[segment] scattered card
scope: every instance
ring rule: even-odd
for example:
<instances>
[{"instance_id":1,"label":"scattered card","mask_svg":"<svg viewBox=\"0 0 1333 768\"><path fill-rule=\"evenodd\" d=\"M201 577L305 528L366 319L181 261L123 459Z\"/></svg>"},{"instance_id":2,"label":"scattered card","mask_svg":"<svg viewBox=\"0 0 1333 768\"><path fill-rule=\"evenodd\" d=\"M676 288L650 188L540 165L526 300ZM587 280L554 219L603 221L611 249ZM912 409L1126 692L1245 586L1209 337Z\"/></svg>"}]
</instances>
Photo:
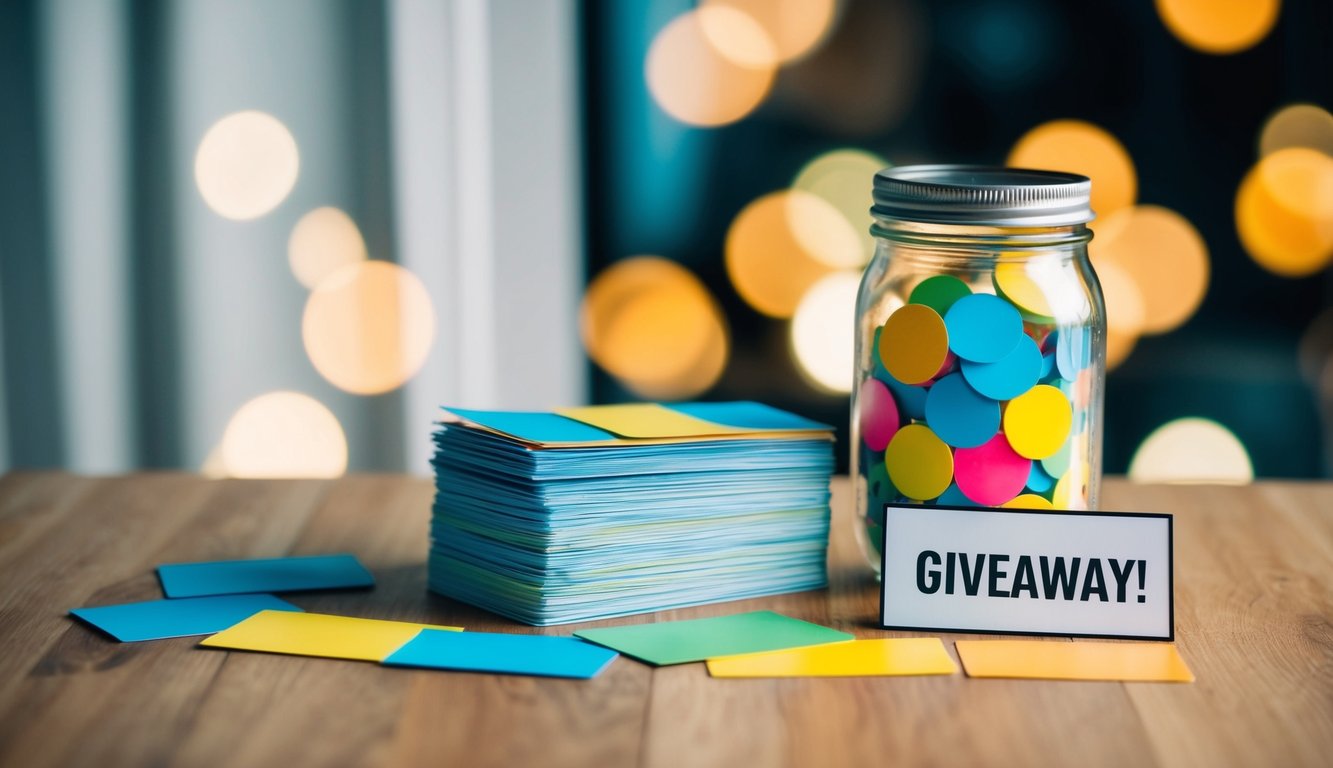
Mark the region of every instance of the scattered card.
<instances>
[{"instance_id":1,"label":"scattered card","mask_svg":"<svg viewBox=\"0 0 1333 768\"><path fill-rule=\"evenodd\" d=\"M902 639L862 639L846 642L707 660L710 676L721 678L837 677L876 676L951 675L959 671L939 638L906 638Z\"/></svg>"},{"instance_id":2,"label":"scattered card","mask_svg":"<svg viewBox=\"0 0 1333 768\"><path fill-rule=\"evenodd\" d=\"M226 630L204 640L200 645L209 647L379 662L391 655L424 629L461 631L461 628L423 624L308 613L286 613L274 611L262 611Z\"/></svg>"},{"instance_id":3,"label":"scattered card","mask_svg":"<svg viewBox=\"0 0 1333 768\"><path fill-rule=\"evenodd\" d=\"M373 586L374 578L352 554L337 554L246 560L203 562L160 565L157 570L165 594L171 598L234 594L280 592L365 587Z\"/></svg>"},{"instance_id":4,"label":"scattered card","mask_svg":"<svg viewBox=\"0 0 1333 768\"><path fill-rule=\"evenodd\" d=\"M132 642L216 633L225 629L263 610L299 612L299 608L268 593L160 600L105 606L71 609L71 614L122 642Z\"/></svg>"},{"instance_id":5,"label":"scattered card","mask_svg":"<svg viewBox=\"0 0 1333 768\"><path fill-rule=\"evenodd\" d=\"M383 661L385 665L513 674L588 679L600 673L618 654L614 651L570 637L422 630L418 635Z\"/></svg>"},{"instance_id":6,"label":"scattered card","mask_svg":"<svg viewBox=\"0 0 1333 768\"><path fill-rule=\"evenodd\" d=\"M956 641L956 647L968 677L1105 681L1194 682L1194 676L1173 644L1151 643L1063 642L1053 641L998 640L994 641Z\"/></svg>"},{"instance_id":7,"label":"scattered card","mask_svg":"<svg viewBox=\"0 0 1333 768\"><path fill-rule=\"evenodd\" d=\"M666 665L693 662L719 657L849 641L854 639L853 635L767 611L757 611L729 616L583 630L576 632L575 636L609 647L654 665Z\"/></svg>"}]
</instances>

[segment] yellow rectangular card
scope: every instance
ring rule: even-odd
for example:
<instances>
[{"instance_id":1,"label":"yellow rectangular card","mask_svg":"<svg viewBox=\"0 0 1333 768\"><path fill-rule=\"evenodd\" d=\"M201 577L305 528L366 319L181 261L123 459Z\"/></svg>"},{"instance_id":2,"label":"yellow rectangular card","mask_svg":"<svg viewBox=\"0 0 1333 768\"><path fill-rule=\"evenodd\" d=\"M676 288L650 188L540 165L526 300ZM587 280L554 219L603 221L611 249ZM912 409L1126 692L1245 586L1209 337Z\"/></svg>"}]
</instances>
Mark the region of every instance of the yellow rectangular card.
<instances>
[{"instance_id":1,"label":"yellow rectangular card","mask_svg":"<svg viewBox=\"0 0 1333 768\"><path fill-rule=\"evenodd\" d=\"M1105 681L1194 682L1194 676L1173 644L1157 643L1057 642L1053 641L998 640L994 641L956 641L956 647L968 677Z\"/></svg>"},{"instance_id":2,"label":"yellow rectangular card","mask_svg":"<svg viewBox=\"0 0 1333 768\"><path fill-rule=\"evenodd\" d=\"M462 631L455 627L309 613L264 610L200 642L202 646L275 653L380 662L395 652L425 628ZM299 616L299 620L291 621L290 616Z\"/></svg>"},{"instance_id":3,"label":"yellow rectangular card","mask_svg":"<svg viewBox=\"0 0 1333 768\"><path fill-rule=\"evenodd\" d=\"M787 650L742 655L708 660L707 665L711 676L721 678L833 677L874 676L949 675L958 673L957 666L939 638L909 638L905 639L867 639Z\"/></svg>"},{"instance_id":4,"label":"yellow rectangular card","mask_svg":"<svg viewBox=\"0 0 1333 768\"><path fill-rule=\"evenodd\" d=\"M607 431L624 438L679 438L707 436L753 434L756 430L730 426L707 421L652 403L631 403L627 404L566 408L555 411L560 415Z\"/></svg>"}]
</instances>

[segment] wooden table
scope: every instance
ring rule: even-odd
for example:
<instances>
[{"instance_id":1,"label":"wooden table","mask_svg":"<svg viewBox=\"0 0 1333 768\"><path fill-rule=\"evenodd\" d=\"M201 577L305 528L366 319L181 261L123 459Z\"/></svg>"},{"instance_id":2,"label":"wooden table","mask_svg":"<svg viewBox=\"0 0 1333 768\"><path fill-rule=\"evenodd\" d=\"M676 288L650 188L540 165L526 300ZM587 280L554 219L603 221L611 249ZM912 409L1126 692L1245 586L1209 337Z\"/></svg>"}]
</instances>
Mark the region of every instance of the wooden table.
<instances>
[{"instance_id":1,"label":"wooden table","mask_svg":"<svg viewBox=\"0 0 1333 768\"><path fill-rule=\"evenodd\" d=\"M119 645L65 616L69 608L159 597L152 567L161 562L353 551L379 579L372 591L298 595L293 600L307 610L467 626L474 630L569 632L569 628L534 630L425 592L426 523L433 489L427 479L359 475L335 481L216 481L175 473L99 479L38 472L0 480L0 766L97 765L331 766L409 764L572 766L929 765L1333 765L1333 484L1263 483L1241 488L1140 486L1112 480L1103 492L1107 508L1176 514L1178 645L1199 679L1192 685L975 680L964 677L761 680L712 680L701 663L655 669L622 657L592 682L391 669L367 663L195 649L196 638ZM873 629L877 587L856 550L844 482L836 482L829 590L640 616L614 623L703 616L767 608L871 637L902 635Z\"/></svg>"}]
</instances>

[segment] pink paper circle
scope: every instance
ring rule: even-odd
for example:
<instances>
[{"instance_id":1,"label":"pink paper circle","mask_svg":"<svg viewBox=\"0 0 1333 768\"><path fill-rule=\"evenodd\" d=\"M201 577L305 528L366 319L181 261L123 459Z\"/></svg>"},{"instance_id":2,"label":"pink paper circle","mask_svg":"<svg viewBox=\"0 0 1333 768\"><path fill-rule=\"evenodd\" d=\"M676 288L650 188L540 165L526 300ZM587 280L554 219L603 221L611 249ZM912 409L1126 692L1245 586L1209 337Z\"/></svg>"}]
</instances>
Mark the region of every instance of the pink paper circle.
<instances>
[{"instance_id":1,"label":"pink paper circle","mask_svg":"<svg viewBox=\"0 0 1333 768\"><path fill-rule=\"evenodd\" d=\"M861 433L866 446L873 451L883 451L900 428L900 416L897 404L892 394L884 383L874 378L864 380L859 393L858 403Z\"/></svg>"},{"instance_id":2,"label":"pink paper circle","mask_svg":"<svg viewBox=\"0 0 1333 768\"><path fill-rule=\"evenodd\" d=\"M955 451L955 481L964 495L977 504L987 506L997 506L1011 500L1023 491L1031 469L1031 461L1019 455L1013 450L1004 434L1000 432L983 445L973 448L960 448Z\"/></svg>"}]
</instances>

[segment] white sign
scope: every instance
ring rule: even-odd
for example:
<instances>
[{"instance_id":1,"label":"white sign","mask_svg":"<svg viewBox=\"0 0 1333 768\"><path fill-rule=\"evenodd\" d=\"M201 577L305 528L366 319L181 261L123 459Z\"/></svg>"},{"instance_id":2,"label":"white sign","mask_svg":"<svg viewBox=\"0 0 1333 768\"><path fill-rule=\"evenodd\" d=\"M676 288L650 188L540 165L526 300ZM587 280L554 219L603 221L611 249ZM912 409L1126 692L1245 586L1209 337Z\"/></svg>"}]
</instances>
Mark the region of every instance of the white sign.
<instances>
[{"instance_id":1,"label":"white sign","mask_svg":"<svg viewBox=\"0 0 1333 768\"><path fill-rule=\"evenodd\" d=\"M886 506L882 563L881 624L892 629L1174 640L1172 518L1165 514L970 509L941 506Z\"/></svg>"}]
</instances>

